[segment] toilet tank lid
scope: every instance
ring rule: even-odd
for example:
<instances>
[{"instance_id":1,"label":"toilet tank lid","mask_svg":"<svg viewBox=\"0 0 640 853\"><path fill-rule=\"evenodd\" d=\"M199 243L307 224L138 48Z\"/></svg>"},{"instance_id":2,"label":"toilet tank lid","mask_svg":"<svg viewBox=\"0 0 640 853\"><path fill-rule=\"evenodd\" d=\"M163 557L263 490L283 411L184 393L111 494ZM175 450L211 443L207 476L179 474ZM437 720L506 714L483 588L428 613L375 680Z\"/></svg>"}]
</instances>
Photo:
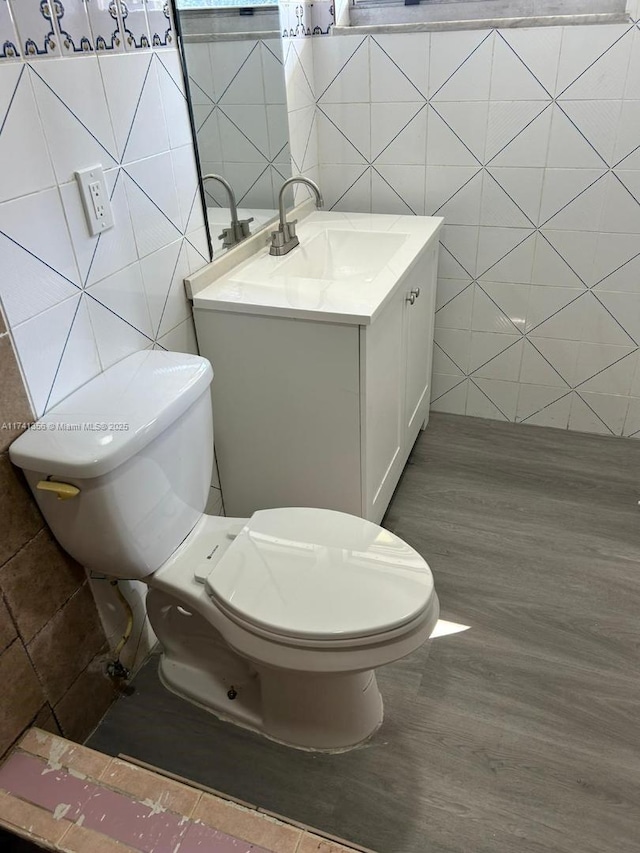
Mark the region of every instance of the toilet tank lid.
<instances>
[{"instance_id":1,"label":"toilet tank lid","mask_svg":"<svg viewBox=\"0 0 640 853\"><path fill-rule=\"evenodd\" d=\"M209 388L213 375L209 361L202 357L180 353L146 350L134 353L101 373L67 397L44 415L12 444L9 451L12 462L21 468L57 476L88 479L106 474L126 461L159 435L185 412Z\"/></svg>"}]
</instances>

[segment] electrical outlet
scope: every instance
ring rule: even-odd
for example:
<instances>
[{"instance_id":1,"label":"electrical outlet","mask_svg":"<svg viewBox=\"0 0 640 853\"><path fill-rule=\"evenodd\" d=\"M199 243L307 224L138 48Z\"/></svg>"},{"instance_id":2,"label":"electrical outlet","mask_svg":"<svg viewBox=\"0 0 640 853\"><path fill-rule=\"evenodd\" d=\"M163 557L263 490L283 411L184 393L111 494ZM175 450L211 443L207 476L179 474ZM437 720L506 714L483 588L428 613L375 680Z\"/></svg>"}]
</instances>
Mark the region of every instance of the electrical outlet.
<instances>
[{"instance_id":1,"label":"electrical outlet","mask_svg":"<svg viewBox=\"0 0 640 853\"><path fill-rule=\"evenodd\" d=\"M101 164L91 168L75 172L75 176L79 187L88 227L91 235L95 236L114 226L113 215L109 195Z\"/></svg>"}]
</instances>

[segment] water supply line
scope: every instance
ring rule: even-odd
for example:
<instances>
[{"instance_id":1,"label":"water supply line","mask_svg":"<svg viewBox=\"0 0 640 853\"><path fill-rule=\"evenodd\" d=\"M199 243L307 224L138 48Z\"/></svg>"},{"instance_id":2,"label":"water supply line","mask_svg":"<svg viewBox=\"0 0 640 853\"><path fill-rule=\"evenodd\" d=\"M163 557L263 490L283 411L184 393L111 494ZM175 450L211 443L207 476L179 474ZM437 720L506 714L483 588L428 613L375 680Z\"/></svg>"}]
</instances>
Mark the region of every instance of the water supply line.
<instances>
[{"instance_id":1,"label":"water supply line","mask_svg":"<svg viewBox=\"0 0 640 853\"><path fill-rule=\"evenodd\" d=\"M130 676L130 671L120 662L120 656L132 633L134 621L134 615L131 606L119 587L117 579L111 579L110 584L114 589L117 596L127 616L127 622L125 630L115 648L113 654L113 659L107 665L107 673L113 680L127 680Z\"/></svg>"}]
</instances>

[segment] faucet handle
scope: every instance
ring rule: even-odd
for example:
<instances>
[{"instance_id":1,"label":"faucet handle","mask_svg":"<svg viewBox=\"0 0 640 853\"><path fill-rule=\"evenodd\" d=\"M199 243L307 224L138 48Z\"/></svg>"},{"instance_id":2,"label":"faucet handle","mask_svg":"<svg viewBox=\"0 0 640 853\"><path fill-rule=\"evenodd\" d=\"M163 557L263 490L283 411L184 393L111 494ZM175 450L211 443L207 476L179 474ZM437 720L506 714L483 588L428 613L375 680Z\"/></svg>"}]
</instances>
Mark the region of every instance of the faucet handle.
<instances>
[{"instance_id":1,"label":"faucet handle","mask_svg":"<svg viewBox=\"0 0 640 853\"><path fill-rule=\"evenodd\" d=\"M273 247L280 247L284 245L285 239L283 229L281 225L278 229L271 232L271 243Z\"/></svg>"},{"instance_id":2,"label":"faucet handle","mask_svg":"<svg viewBox=\"0 0 640 853\"><path fill-rule=\"evenodd\" d=\"M237 225L238 233L238 237L240 241L246 238L251 235L250 223L254 221L254 217L249 217L251 218L238 220Z\"/></svg>"},{"instance_id":3,"label":"faucet handle","mask_svg":"<svg viewBox=\"0 0 640 853\"><path fill-rule=\"evenodd\" d=\"M218 235L218 239L222 241L223 248L229 248L235 245L236 240L234 231L233 227L227 227L222 229L222 233Z\"/></svg>"},{"instance_id":4,"label":"faucet handle","mask_svg":"<svg viewBox=\"0 0 640 853\"><path fill-rule=\"evenodd\" d=\"M299 241L296 235L296 220L289 222L280 222L277 230L271 232L271 240L270 255L281 256L288 253L292 249L299 245Z\"/></svg>"}]
</instances>

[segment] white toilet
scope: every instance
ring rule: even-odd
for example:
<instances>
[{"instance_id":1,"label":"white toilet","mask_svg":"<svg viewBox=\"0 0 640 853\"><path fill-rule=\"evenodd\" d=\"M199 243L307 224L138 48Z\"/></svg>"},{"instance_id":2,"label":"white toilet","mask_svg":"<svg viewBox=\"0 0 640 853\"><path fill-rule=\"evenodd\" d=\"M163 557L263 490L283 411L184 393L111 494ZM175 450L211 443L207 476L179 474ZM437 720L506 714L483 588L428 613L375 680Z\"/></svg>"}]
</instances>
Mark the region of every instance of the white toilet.
<instances>
[{"instance_id":1,"label":"white toilet","mask_svg":"<svg viewBox=\"0 0 640 853\"><path fill-rule=\"evenodd\" d=\"M214 373L208 361L197 356L146 350L127 357L70 395L11 445L10 459L22 468L43 514L60 544L87 569L119 578L143 579L148 586L147 612L162 647L160 678L170 690L223 718L300 749L347 750L369 737L383 721L383 706L373 670L413 652L428 639L438 619L439 605L429 567L419 554L397 536L366 520L333 511L306 507L259 510L248 520L203 515L209 491L213 460L213 430L209 387Z\"/></svg>"}]
</instances>

